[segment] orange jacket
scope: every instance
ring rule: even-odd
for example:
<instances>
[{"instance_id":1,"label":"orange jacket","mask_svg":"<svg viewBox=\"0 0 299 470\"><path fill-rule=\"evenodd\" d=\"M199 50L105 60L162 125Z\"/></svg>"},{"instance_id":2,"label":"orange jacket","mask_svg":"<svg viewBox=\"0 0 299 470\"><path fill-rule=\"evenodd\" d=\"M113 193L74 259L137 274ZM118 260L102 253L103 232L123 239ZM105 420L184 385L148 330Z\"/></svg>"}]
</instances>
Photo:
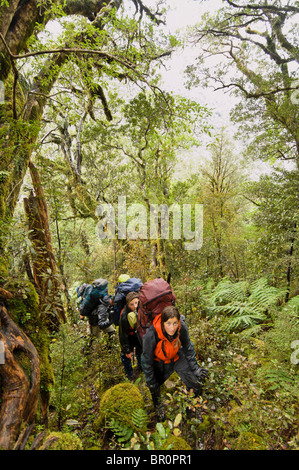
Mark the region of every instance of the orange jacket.
<instances>
[{"instance_id":1,"label":"orange jacket","mask_svg":"<svg viewBox=\"0 0 299 470\"><path fill-rule=\"evenodd\" d=\"M177 361L179 359L178 352L180 348L181 344L179 337L181 325L179 321L179 326L175 337L173 341L171 341L163 334L161 322L161 313L155 317L153 321L153 325L156 331L158 337L158 341L156 347L154 351L154 360L158 361L162 361L165 363L169 363L173 361Z\"/></svg>"}]
</instances>

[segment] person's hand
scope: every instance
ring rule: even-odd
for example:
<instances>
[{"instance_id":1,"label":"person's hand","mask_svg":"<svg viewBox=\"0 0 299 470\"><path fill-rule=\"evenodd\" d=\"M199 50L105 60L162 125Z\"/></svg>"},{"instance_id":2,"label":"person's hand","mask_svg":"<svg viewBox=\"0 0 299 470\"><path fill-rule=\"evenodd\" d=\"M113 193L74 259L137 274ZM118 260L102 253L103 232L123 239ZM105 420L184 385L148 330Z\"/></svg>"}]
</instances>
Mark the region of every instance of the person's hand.
<instances>
[{"instance_id":1,"label":"person's hand","mask_svg":"<svg viewBox=\"0 0 299 470\"><path fill-rule=\"evenodd\" d=\"M131 352L128 354L126 354L126 357L131 360L132 360L132 357L133 353Z\"/></svg>"},{"instance_id":2,"label":"person's hand","mask_svg":"<svg viewBox=\"0 0 299 470\"><path fill-rule=\"evenodd\" d=\"M195 372L195 374L197 377L199 381L204 380L208 377L209 373L210 372L206 369L202 368L198 368Z\"/></svg>"}]
</instances>

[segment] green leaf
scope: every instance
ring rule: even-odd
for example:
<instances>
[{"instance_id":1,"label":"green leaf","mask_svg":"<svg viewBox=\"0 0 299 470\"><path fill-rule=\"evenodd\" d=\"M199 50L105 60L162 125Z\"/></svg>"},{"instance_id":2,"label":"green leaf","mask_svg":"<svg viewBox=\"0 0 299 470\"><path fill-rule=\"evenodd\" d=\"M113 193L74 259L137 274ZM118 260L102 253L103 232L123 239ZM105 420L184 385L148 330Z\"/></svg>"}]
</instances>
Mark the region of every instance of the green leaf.
<instances>
[{"instance_id":1,"label":"green leaf","mask_svg":"<svg viewBox=\"0 0 299 470\"><path fill-rule=\"evenodd\" d=\"M165 429L161 423L157 423L156 428L162 439L165 439L166 437L166 433Z\"/></svg>"},{"instance_id":2,"label":"green leaf","mask_svg":"<svg viewBox=\"0 0 299 470\"><path fill-rule=\"evenodd\" d=\"M180 413L178 413L175 418L174 423L174 427L180 426L179 425L182 419L182 414Z\"/></svg>"}]
</instances>

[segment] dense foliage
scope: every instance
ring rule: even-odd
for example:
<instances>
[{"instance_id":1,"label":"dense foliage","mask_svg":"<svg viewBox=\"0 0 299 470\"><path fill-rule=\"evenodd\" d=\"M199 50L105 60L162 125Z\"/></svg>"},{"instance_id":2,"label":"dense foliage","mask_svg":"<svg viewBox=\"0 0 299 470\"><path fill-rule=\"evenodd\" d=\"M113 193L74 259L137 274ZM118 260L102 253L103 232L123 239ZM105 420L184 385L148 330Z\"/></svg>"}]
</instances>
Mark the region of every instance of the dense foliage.
<instances>
[{"instance_id":1,"label":"dense foliage","mask_svg":"<svg viewBox=\"0 0 299 470\"><path fill-rule=\"evenodd\" d=\"M86 9L87 2L31 2L34 11L20 44L14 44L15 36L4 30L10 4L2 0L0 8L1 48L1 79L5 86L5 98L0 110L0 137L2 145L0 171L0 300L12 319L33 342L41 363L41 404L25 448L82 449L183 449L187 450L226 449L298 449L299 278L298 247L299 182L298 173L298 83L295 66L298 59L297 6L278 0L253 3L225 1L215 14L205 13L192 31L183 31L184 39L195 39L199 60L187 69L190 90L213 83L219 88L232 90L236 104L230 118L236 129L215 127L215 113L204 103L164 90L159 76L171 53L185 43L179 36L164 34L162 26L166 15L158 1L156 10L145 1L92 1L94 12ZM76 287L100 277L108 279L111 296L120 273L147 280L170 273L180 312L185 315L199 362L211 372L199 398L190 397L175 373L162 388L167 420L158 424L143 374L129 384L122 369L118 337L110 344L103 332L99 339L90 339L87 322L80 320L76 307ZM20 349L15 357L29 377L30 363ZM0 362L0 412L6 397ZM206 59L214 54L223 58L214 69ZM169 227L157 215L167 206ZM199 247L186 250L198 234ZM121 218L124 201L126 213L125 227ZM4 331L0 316L0 340L4 338ZM264 173L258 164L268 162Z\"/></svg>"}]
</instances>

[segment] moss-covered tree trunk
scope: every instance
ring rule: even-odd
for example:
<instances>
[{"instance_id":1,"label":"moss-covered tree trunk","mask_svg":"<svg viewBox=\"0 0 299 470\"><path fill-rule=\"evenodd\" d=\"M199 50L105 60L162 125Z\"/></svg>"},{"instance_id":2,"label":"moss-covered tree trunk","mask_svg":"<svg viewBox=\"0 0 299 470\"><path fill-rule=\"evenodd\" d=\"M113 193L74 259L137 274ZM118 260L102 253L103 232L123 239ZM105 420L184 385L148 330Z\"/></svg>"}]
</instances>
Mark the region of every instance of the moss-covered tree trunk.
<instances>
[{"instance_id":1,"label":"moss-covered tree trunk","mask_svg":"<svg viewBox=\"0 0 299 470\"><path fill-rule=\"evenodd\" d=\"M1 2L0 11L0 79L5 89L5 103L0 105L0 287L4 288L13 282L9 279L8 264L5 248L10 224L19 196L21 188L39 132L41 120L48 95L54 84L61 68L69 57L63 52L50 55L34 79L32 89L25 96L18 80L17 62L14 56L24 50L27 42L34 31L51 18L51 13L45 10L52 4L39 2L35 0L13 0L8 2ZM43 324L47 319L38 308L28 305L30 298L14 295L20 288L15 286L17 291L12 290L13 298L7 301L7 309L1 306L0 338L5 346L6 355L5 364L1 365L0 447L10 448L19 431L22 422L31 420L35 414L40 389L38 362L40 357L42 390L42 415L46 421L49 390L53 377L49 361L49 335ZM61 2L61 7L65 9L66 14L77 14L95 18L106 2L95 0L87 7L87 3L77 0ZM42 275L47 265L51 267L52 281L55 277L54 272L55 266L49 247L49 230L42 241L48 252L42 261L48 260L43 265L42 272L39 271L41 260L36 263L34 271L35 282L42 293L41 297L47 294L45 285L42 281ZM29 220L32 225L46 215L40 199L32 195L28 209ZM31 357L32 372L29 377L15 358L19 351ZM23 306L30 318L34 309L34 319L19 318L17 314L22 313ZM23 331L16 324L21 324L37 347L38 353ZM15 323L9 318L12 311ZM58 318L64 315L60 308ZM55 289L59 290L56 282Z\"/></svg>"},{"instance_id":2,"label":"moss-covered tree trunk","mask_svg":"<svg viewBox=\"0 0 299 470\"><path fill-rule=\"evenodd\" d=\"M19 432L22 423L31 423L34 419L38 402L40 379L40 371L39 358L36 350L32 343L22 330L13 322L4 306L0 306L0 339L4 348L4 359L3 364L0 364L0 374L3 392L1 398L0 421L0 449L10 449ZM21 364L21 359L22 355L29 359L24 362L24 368Z\"/></svg>"},{"instance_id":3,"label":"moss-covered tree trunk","mask_svg":"<svg viewBox=\"0 0 299 470\"><path fill-rule=\"evenodd\" d=\"M31 263L34 282L40 298L40 313L43 324L47 329L49 333L58 330L60 323L66 323L66 317L60 294L61 289L60 287L61 281L60 276L57 272L49 227L47 206L43 190L38 172L35 166L30 161L29 166L34 189L30 194L29 198L24 198L24 205L27 218L28 228L28 236L32 243L34 249L31 255ZM51 384L43 382L40 393L40 401L42 420L46 425L48 422L48 409L50 398L50 392Z\"/></svg>"},{"instance_id":4,"label":"moss-covered tree trunk","mask_svg":"<svg viewBox=\"0 0 299 470\"><path fill-rule=\"evenodd\" d=\"M0 276L7 276L7 262L4 254L6 234L19 196L20 190L39 131L40 123L48 95L56 80L62 66L70 56L63 52L50 55L39 72L35 77L30 92L25 96L18 80L17 60L15 56L24 50L30 37L40 24L45 24L54 14L46 9L51 7L51 3L41 3L36 0L14 0L7 2L1 2L0 11L0 82L4 85L5 97L5 103L0 105ZM81 15L93 20L99 28L103 28L102 21L107 9L102 12L103 7L108 2L97 0L88 3L81 0L68 1L56 2L66 14ZM109 6L118 7L121 1L111 0ZM79 35L78 42L83 36Z\"/></svg>"},{"instance_id":5,"label":"moss-covered tree trunk","mask_svg":"<svg viewBox=\"0 0 299 470\"><path fill-rule=\"evenodd\" d=\"M32 270L34 281L40 297L41 305L47 307L49 321L47 323L50 330L56 330L61 322L65 322L66 318L60 295L60 276L57 272L50 231L49 226L47 206L43 190L38 172L35 166L30 161L29 166L34 189L34 194L32 190L29 197L24 199L25 212L27 216L28 230L28 236L32 243L34 251L31 255Z\"/></svg>"}]
</instances>

